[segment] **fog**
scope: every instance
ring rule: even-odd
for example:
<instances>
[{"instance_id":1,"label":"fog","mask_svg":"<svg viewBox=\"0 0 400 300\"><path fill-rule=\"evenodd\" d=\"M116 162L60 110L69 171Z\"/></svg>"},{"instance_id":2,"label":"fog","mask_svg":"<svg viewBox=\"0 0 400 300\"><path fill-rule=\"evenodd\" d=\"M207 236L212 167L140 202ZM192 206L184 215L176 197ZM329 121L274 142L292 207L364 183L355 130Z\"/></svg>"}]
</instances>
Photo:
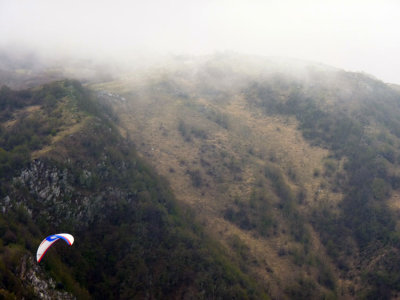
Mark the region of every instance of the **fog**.
<instances>
[{"instance_id":1,"label":"fog","mask_svg":"<svg viewBox=\"0 0 400 300\"><path fill-rule=\"evenodd\" d=\"M85 0L0 0L0 49L20 49L37 52L43 57L54 58L66 56L119 62L141 60L145 58L158 57L169 55L201 55L229 51L253 55L296 58L318 62L349 70L369 73L386 82L400 83L400 2L384 0L376 1L297 1L283 0L279 1L235 0L196 1L188 0L171 1Z\"/></svg>"}]
</instances>

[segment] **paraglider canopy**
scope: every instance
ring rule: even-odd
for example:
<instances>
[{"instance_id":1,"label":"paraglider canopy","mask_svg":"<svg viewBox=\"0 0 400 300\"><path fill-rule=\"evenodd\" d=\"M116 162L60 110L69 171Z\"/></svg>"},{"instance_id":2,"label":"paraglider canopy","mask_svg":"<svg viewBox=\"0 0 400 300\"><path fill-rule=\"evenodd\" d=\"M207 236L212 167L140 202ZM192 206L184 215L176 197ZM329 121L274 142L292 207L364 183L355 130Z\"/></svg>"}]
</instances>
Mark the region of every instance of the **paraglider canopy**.
<instances>
[{"instance_id":1,"label":"paraglider canopy","mask_svg":"<svg viewBox=\"0 0 400 300\"><path fill-rule=\"evenodd\" d=\"M72 235L65 233L59 233L61 234L57 234L51 235L45 238L41 243L38 248L36 256L37 260L37 262L40 262L49 248L57 241L61 239L65 241L68 245L72 245L74 241L74 237Z\"/></svg>"}]
</instances>

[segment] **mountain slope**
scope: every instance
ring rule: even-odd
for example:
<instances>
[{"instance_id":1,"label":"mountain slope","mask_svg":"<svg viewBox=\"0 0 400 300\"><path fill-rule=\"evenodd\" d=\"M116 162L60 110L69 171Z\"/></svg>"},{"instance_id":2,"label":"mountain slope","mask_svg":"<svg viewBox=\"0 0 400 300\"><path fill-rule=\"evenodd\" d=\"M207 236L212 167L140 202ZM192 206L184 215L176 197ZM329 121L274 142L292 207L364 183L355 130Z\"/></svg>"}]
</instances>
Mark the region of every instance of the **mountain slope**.
<instances>
[{"instance_id":1,"label":"mountain slope","mask_svg":"<svg viewBox=\"0 0 400 300\"><path fill-rule=\"evenodd\" d=\"M1 206L1 259L2 265L1 294L7 298L57 298L102 299L163 298L212 297L267 298L263 288L242 272L237 264L239 260L234 254L226 256L224 247L210 238L193 219L190 211L176 204L168 185L136 154L131 143L119 135L113 121L116 117L107 103L99 101L76 81L60 81L30 90L18 91L2 88L0 98L2 107L1 124ZM31 259L43 237L59 231L73 233L76 241L72 247L54 246L39 266Z\"/></svg>"},{"instance_id":2,"label":"mountain slope","mask_svg":"<svg viewBox=\"0 0 400 300\"><path fill-rule=\"evenodd\" d=\"M89 84L90 91L74 81L61 81L30 90L16 91L1 89L1 134L0 171L2 178L2 257L4 274L1 293L8 297L33 297L42 291L54 297L103 298L260 298L270 296L277 299L312 299L397 298L400 288L399 265L399 221L400 95L395 86L385 84L365 74L352 73L325 66L296 61L275 60L235 55L217 55L206 57L173 58L163 65L131 74L120 74L120 79ZM73 231L78 241L72 248L56 247L40 268L30 258L41 238L55 231ZM42 285L34 285L30 278L41 278Z\"/></svg>"},{"instance_id":3,"label":"mountain slope","mask_svg":"<svg viewBox=\"0 0 400 300\"><path fill-rule=\"evenodd\" d=\"M397 128L400 99L398 91L366 75L346 72L328 67L297 62L288 64L234 56L213 56L198 61L189 60L170 63L168 67L129 77L123 80L94 85L94 89L111 92L109 98L121 120L123 131L135 141L139 153L149 160L158 171L168 179L177 198L193 207L208 230L234 252L242 256L248 268L247 272L268 286L273 297L282 298L336 297L343 298L363 297L382 298L393 297L398 289L397 263L398 249L397 227L398 217L398 133Z\"/></svg>"}]
</instances>

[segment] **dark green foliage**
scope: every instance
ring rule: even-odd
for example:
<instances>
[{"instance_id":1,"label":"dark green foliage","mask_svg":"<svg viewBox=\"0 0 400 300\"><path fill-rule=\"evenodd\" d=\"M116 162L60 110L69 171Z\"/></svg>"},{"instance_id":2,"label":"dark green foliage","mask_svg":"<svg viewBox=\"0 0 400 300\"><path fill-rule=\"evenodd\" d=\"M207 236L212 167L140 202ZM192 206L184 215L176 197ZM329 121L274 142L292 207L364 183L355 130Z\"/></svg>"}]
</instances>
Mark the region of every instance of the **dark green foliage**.
<instances>
[{"instance_id":1,"label":"dark green foliage","mask_svg":"<svg viewBox=\"0 0 400 300\"><path fill-rule=\"evenodd\" d=\"M199 188L203 186L204 185L203 178L200 171L198 170L190 171L189 169L187 172L189 175L192 183L194 187Z\"/></svg>"},{"instance_id":2,"label":"dark green foliage","mask_svg":"<svg viewBox=\"0 0 400 300\"><path fill-rule=\"evenodd\" d=\"M0 90L0 121L1 121L10 116L15 109L21 108L28 105L33 105L37 103L37 99L32 96L32 91L28 90L14 91L6 86L2 86Z\"/></svg>"},{"instance_id":3,"label":"dark green foliage","mask_svg":"<svg viewBox=\"0 0 400 300\"><path fill-rule=\"evenodd\" d=\"M186 142L190 142L191 141L190 130L186 124L181 120L179 123L178 128L179 131Z\"/></svg>"},{"instance_id":4,"label":"dark green foliage","mask_svg":"<svg viewBox=\"0 0 400 300\"><path fill-rule=\"evenodd\" d=\"M278 114L294 115L297 119L304 136L313 143L327 148L333 151L337 158L346 157L347 161L345 168L347 175L347 182L341 182L340 188L346 194L341 206L342 213L338 215L326 209L314 211L314 226L320 233L329 253L336 261L340 269L347 269L346 258L355 248L349 241L354 238L362 250L377 244L383 249L389 246L392 241L396 222L393 214L386 205L385 200L389 197L392 188L399 188L397 177L389 175L388 166L397 162L398 152L393 146L393 139L388 137L387 131L381 131L381 135L366 131L366 127L370 124L376 124L377 128L386 128L394 135L400 138L400 127L398 119L400 111L400 95L384 85L366 77L356 77L360 82L372 88L353 91L353 99L345 99L345 101L352 102L358 101L359 110L342 109L338 106L335 110L322 105L323 101L315 95L324 95L324 86L307 87L300 83L293 84L287 81L287 89L292 91L285 100L278 96L277 89L270 82L253 84L245 92L250 104L262 108L267 114ZM273 174L269 177L277 184L277 193L284 198L289 198L282 186L279 178ZM336 172L332 164L328 162L325 166L325 175L331 176ZM381 286L381 277L375 277L368 282L372 285ZM374 295L383 297L388 294L378 287ZM398 277L391 270L387 276L394 280ZM356 80L347 73L340 76L349 76L348 81ZM391 284L391 288L398 289L400 284ZM319 176L319 171L313 175Z\"/></svg>"},{"instance_id":5,"label":"dark green foliage","mask_svg":"<svg viewBox=\"0 0 400 300\"><path fill-rule=\"evenodd\" d=\"M151 203L141 202L132 207L127 206L121 207L121 211L112 213L118 216L118 225L111 220L100 224L93 223L89 228L91 234L84 237L81 241L88 248L83 250L84 259L89 259L90 263L85 270L79 269L85 273L78 276L86 279L89 290L94 298L130 298L150 296L157 298L164 298L183 297L186 291L191 291L195 294L205 298L214 297L227 297L238 294L234 286L240 286L244 293L251 297L255 297L256 291L251 292L251 288L254 284L250 282L219 254L219 249L203 238L199 238L187 220L179 224L174 219L184 220L178 215L169 215L163 207Z\"/></svg>"},{"instance_id":6,"label":"dark green foliage","mask_svg":"<svg viewBox=\"0 0 400 300\"><path fill-rule=\"evenodd\" d=\"M290 298L291 299L314 299L321 298L316 288L316 284L311 280L309 279L301 278L297 280L297 282L286 288L286 293Z\"/></svg>"},{"instance_id":7,"label":"dark green foliage","mask_svg":"<svg viewBox=\"0 0 400 300\"><path fill-rule=\"evenodd\" d=\"M281 205L284 209L285 213L291 214L293 210L294 197L290 188L287 184L280 170L276 167L272 165L267 165L264 170L264 175L270 180L275 191L277 195L281 201Z\"/></svg>"},{"instance_id":8,"label":"dark green foliage","mask_svg":"<svg viewBox=\"0 0 400 300\"><path fill-rule=\"evenodd\" d=\"M327 288L331 290L334 290L336 286L336 281L333 275L333 272L328 265L321 262L319 264L319 269L318 282Z\"/></svg>"},{"instance_id":9,"label":"dark green foliage","mask_svg":"<svg viewBox=\"0 0 400 300\"><path fill-rule=\"evenodd\" d=\"M306 245L308 244L310 239L309 234L305 226L305 223L301 214L297 211L295 197L289 186L286 182L281 171L276 167L272 165L267 165L264 170L264 174L271 182L276 194L280 198L279 207L283 211L284 215L289 221L290 229L291 234L297 242L300 242ZM303 196L299 195L300 199Z\"/></svg>"},{"instance_id":10,"label":"dark green foliage","mask_svg":"<svg viewBox=\"0 0 400 300\"><path fill-rule=\"evenodd\" d=\"M367 299L392 299L392 290L399 290L400 288L399 284L400 280L400 276L398 270L400 266L399 252L398 249L393 249L384 256L385 257L380 258L374 270L365 271L363 275L365 281L370 283L371 288L367 289L362 296Z\"/></svg>"},{"instance_id":11,"label":"dark green foliage","mask_svg":"<svg viewBox=\"0 0 400 300\"><path fill-rule=\"evenodd\" d=\"M231 121L228 115L218 110L209 108L207 107L208 108L203 108L202 111L206 115L207 119L208 119L214 122L223 128L228 129L229 129Z\"/></svg>"},{"instance_id":12,"label":"dark green foliage","mask_svg":"<svg viewBox=\"0 0 400 300\"><path fill-rule=\"evenodd\" d=\"M233 235L230 239L230 241L229 241L233 249L238 253L242 260L242 261L247 262L251 257L250 250L248 246L236 235Z\"/></svg>"},{"instance_id":13,"label":"dark green foliage","mask_svg":"<svg viewBox=\"0 0 400 300\"><path fill-rule=\"evenodd\" d=\"M240 227L241 229L248 230L254 230L258 235L266 237L272 234L276 233L277 223L272 216L271 207L271 199L268 198L274 195L269 195L264 188L254 189L248 202L242 201L239 199L235 199L235 206L228 208L224 211L224 218Z\"/></svg>"},{"instance_id":14,"label":"dark green foliage","mask_svg":"<svg viewBox=\"0 0 400 300\"><path fill-rule=\"evenodd\" d=\"M180 120L179 124L178 125L178 129L185 141L188 142L192 141L192 139L193 137L201 139L205 139L207 138L207 134L206 131L200 128L186 124L184 121Z\"/></svg>"}]
</instances>

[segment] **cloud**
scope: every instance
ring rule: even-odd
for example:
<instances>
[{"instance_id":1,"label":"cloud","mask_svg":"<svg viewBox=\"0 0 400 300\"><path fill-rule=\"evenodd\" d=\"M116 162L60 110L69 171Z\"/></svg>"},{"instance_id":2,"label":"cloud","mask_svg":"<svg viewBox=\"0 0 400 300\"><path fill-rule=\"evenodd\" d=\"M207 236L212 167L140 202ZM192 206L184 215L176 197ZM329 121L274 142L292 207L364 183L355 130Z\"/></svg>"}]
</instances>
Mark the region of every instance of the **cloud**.
<instances>
[{"instance_id":1,"label":"cloud","mask_svg":"<svg viewBox=\"0 0 400 300\"><path fill-rule=\"evenodd\" d=\"M217 0L213 1L169 0L128 1L120 0L113 1L41 0L0 0L0 46L19 45L36 49L42 52L54 55L58 53L95 57L116 57L123 58L135 54L203 54L228 50L250 54L292 57L322 62L346 69L371 73L384 80L400 83L400 60L398 56L400 48L400 36L397 31L400 26L400 2L385 0L377 1L299 1Z\"/></svg>"}]
</instances>

